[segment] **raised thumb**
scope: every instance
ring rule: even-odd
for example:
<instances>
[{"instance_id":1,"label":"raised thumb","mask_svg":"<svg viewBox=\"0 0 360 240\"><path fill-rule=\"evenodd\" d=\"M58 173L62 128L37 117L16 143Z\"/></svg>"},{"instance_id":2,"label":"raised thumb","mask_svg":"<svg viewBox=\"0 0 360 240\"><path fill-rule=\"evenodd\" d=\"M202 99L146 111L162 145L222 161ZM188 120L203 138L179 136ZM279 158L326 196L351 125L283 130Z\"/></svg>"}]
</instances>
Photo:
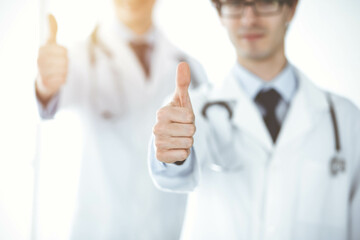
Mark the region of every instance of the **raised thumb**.
<instances>
[{"instance_id":1,"label":"raised thumb","mask_svg":"<svg viewBox=\"0 0 360 240\"><path fill-rule=\"evenodd\" d=\"M49 30L49 34L48 43L50 44L54 44L56 43L57 31L58 28L56 18L51 14L48 15Z\"/></svg>"},{"instance_id":2,"label":"raised thumb","mask_svg":"<svg viewBox=\"0 0 360 240\"><path fill-rule=\"evenodd\" d=\"M177 68L176 79L176 95L178 98L180 102L180 106L182 107L186 107L191 108L191 104L190 99L188 92L188 89L191 82L191 76L190 69L189 65L185 62L180 62Z\"/></svg>"}]
</instances>

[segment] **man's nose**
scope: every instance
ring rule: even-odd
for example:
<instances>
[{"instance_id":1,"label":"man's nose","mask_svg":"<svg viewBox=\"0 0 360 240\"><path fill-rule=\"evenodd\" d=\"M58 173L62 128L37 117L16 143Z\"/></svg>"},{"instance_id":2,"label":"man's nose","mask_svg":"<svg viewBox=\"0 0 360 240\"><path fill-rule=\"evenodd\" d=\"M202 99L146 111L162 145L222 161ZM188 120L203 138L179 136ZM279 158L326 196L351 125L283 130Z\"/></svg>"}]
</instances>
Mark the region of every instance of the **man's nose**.
<instances>
[{"instance_id":1,"label":"man's nose","mask_svg":"<svg viewBox=\"0 0 360 240\"><path fill-rule=\"evenodd\" d=\"M240 19L243 25L246 26L251 26L256 22L257 16L255 12L254 5L245 5L243 11L242 15Z\"/></svg>"}]
</instances>

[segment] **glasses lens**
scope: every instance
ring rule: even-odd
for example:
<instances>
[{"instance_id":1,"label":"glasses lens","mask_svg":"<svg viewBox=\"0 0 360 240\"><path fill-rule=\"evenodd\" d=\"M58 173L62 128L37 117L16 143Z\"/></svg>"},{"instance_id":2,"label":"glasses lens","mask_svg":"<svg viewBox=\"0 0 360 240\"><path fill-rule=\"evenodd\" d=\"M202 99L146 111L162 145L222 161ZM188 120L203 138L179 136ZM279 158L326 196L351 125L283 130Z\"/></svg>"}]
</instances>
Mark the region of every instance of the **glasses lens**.
<instances>
[{"instance_id":1,"label":"glasses lens","mask_svg":"<svg viewBox=\"0 0 360 240\"><path fill-rule=\"evenodd\" d=\"M280 9L280 3L279 1L271 0L258 0L260 1L255 1L255 5L256 11L260 14L269 14L278 12Z\"/></svg>"},{"instance_id":2,"label":"glasses lens","mask_svg":"<svg viewBox=\"0 0 360 240\"><path fill-rule=\"evenodd\" d=\"M242 12L243 6L242 4L238 2L236 3L232 2L234 3L227 3L222 5L221 10L221 14L222 16L231 17L235 17L240 16Z\"/></svg>"}]
</instances>

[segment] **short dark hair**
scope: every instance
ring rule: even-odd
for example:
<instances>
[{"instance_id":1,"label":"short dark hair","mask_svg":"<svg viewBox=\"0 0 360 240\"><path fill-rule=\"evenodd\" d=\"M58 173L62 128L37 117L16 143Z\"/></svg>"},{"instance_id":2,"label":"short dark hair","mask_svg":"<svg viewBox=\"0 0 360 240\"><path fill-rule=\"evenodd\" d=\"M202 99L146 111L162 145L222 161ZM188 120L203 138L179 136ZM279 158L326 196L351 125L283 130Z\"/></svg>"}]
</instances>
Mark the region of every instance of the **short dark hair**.
<instances>
[{"instance_id":1,"label":"short dark hair","mask_svg":"<svg viewBox=\"0 0 360 240\"><path fill-rule=\"evenodd\" d=\"M212 3L216 8L220 16L221 3L224 1L218 0L211 0ZM278 0L281 2L290 6L290 7L294 5L298 0ZM229 0L229 2L236 2L240 0L238 0Z\"/></svg>"}]
</instances>

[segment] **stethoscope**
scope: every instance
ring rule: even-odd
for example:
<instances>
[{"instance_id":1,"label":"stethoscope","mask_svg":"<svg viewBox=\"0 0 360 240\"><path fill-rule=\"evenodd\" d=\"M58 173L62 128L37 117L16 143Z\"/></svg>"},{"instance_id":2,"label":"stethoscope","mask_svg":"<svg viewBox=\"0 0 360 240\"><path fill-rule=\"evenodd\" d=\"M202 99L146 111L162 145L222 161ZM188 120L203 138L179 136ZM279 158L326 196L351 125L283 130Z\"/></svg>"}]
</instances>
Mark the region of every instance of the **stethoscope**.
<instances>
[{"instance_id":1,"label":"stethoscope","mask_svg":"<svg viewBox=\"0 0 360 240\"><path fill-rule=\"evenodd\" d=\"M90 75L90 95L93 109L97 111L101 118L107 120L115 120L121 118L125 114L126 110L126 101L124 93L123 81L119 81L121 78L121 74L115 64L114 56L112 52L109 48L99 37L98 30L100 26L96 26L90 36L90 40L88 46L88 51L90 64L90 68L92 72ZM96 70L99 63L97 56L97 54L103 54L105 57L107 66L110 71L112 78L112 90L117 94L99 94L101 87L101 83L99 79L98 73ZM114 98L112 102L114 104L101 104L105 99L110 97ZM117 105L117 107L112 106L110 105Z\"/></svg>"},{"instance_id":2,"label":"stethoscope","mask_svg":"<svg viewBox=\"0 0 360 240\"><path fill-rule=\"evenodd\" d=\"M114 55L110 49L100 38L98 32L99 26L97 25L92 32L90 36L88 47L88 51L90 63L90 66L92 70L92 74L90 74L91 94L91 99L93 107L100 113L98 113L104 120L115 120L121 118L126 112L126 100L124 96L124 86L123 88L124 81L120 81L121 77L121 73L116 66L115 62ZM110 106L106 107L106 104L99 104L104 97L111 97L109 96L99 96L98 91L100 82L97 75L96 70L95 72L98 63L97 52L102 53L105 57L113 79L113 89L116 93L118 99L114 102L120 107L115 108ZM190 88L194 89L201 85L198 77L196 73L190 67L192 79ZM184 61L188 62L188 57L180 53L177 57L177 61L180 62ZM169 79L170 82L173 79Z\"/></svg>"},{"instance_id":3,"label":"stethoscope","mask_svg":"<svg viewBox=\"0 0 360 240\"><path fill-rule=\"evenodd\" d=\"M201 112L202 116L206 119L206 123L211 131L206 132L211 136L207 136L208 149L210 149L211 155L212 160L207 163L207 166L212 170L216 172L236 172L242 170L243 168L242 162L234 158L234 156L237 156L237 148L233 148L236 143L236 137L238 129L234 124L227 124L228 122L232 123L233 114L232 110L237 103L234 101L215 101L213 102L207 102L203 107ZM224 114L218 114L211 116L213 112L208 110L215 107L220 107L217 112L223 110L224 110ZM223 126L221 130L215 127L220 125Z\"/></svg>"},{"instance_id":4,"label":"stethoscope","mask_svg":"<svg viewBox=\"0 0 360 240\"><path fill-rule=\"evenodd\" d=\"M333 102L329 93L327 93L327 98L329 105L329 109L332 121L334 135L335 141L335 154L331 161L330 162L330 171L332 175L332 176L336 176L337 174L341 172L345 172L346 168L346 163L345 159L341 156L341 151L340 138L339 133L337 120L334 106Z\"/></svg>"},{"instance_id":5,"label":"stethoscope","mask_svg":"<svg viewBox=\"0 0 360 240\"><path fill-rule=\"evenodd\" d=\"M329 93L327 93L327 99L329 106L329 110L331 118L334 135L335 143L335 155L331 158L329 166L330 173L333 177L337 176L340 172L345 172L346 168L346 163L345 159L341 155L341 148L339 132L338 124L334 106L333 102ZM219 151L219 144L221 138L218 133L214 136L210 136L209 149L211 149L213 156L212 161L207 165L211 170L224 173L238 171L244 168L238 163L233 166L224 163L219 161L223 156L224 152L229 151L223 148L221 154ZM226 101L216 101L212 102L207 102L203 107L201 112L203 117L209 122L210 120L208 112L209 109L216 106L224 109L227 113L228 121L231 123L233 116L233 109L234 103ZM235 136L236 128L234 124L229 124L230 128L228 131L231 131L230 135ZM233 139L228 139L227 143L221 143L226 145L227 149L234 145ZM215 131L212 126L211 132ZM232 164L233 161L228 163Z\"/></svg>"}]
</instances>

